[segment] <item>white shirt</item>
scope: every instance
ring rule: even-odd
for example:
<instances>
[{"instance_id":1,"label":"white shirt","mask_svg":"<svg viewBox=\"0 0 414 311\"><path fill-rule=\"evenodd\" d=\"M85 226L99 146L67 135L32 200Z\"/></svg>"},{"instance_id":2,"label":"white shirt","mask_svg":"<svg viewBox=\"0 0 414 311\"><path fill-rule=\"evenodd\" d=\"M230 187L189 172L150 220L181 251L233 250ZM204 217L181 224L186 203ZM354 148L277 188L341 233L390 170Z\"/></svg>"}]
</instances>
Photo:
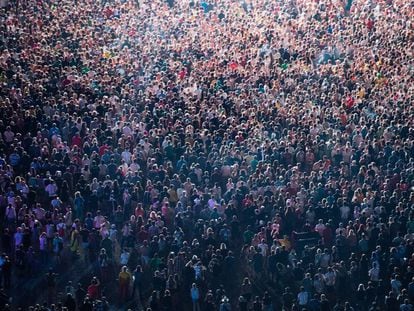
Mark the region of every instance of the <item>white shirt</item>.
<instances>
[{"instance_id":1,"label":"white shirt","mask_svg":"<svg viewBox=\"0 0 414 311\"><path fill-rule=\"evenodd\" d=\"M208 205L211 210L213 210L215 206L217 203L213 198L210 198L208 201Z\"/></svg>"},{"instance_id":2,"label":"white shirt","mask_svg":"<svg viewBox=\"0 0 414 311\"><path fill-rule=\"evenodd\" d=\"M334 286L335 284L336 276L335 272L327 272L324 276L326 285L329 286Z\"/></svg>"},{"instance_id":3,"label":"white shirt","mask_svg":"<svg viewBox=\"0 0 414 311\"><path fill-rule=\"evenodd\" d=\"M309 295L308 292L304 291L303 292L299 292L297 296L298 302L300 306L304 306L307 305L309 299Z\"/></svg>"},{"instance_id":4,"label":"white shirt","mask_svg":"<svg viewBox=\"0 0 414 311\"><path fill-rule=\"evenodd\" d=\"M6 216L8 220L16 219L16 211L14 207L7 207L6 212Z\"/></svg>"},{"instance_id":5,"label":"white shirt","mask_svg":"<svg viewBox=\"0 0 414 311\"><path fill-rule=\"evenodd\" d=\"M140 166L136 163L134 162L130 164L129 169L132 170L130 171L134 173L137 172L140 168Z\"/></svg>"},{"instance_id":6,"label":"white shirt","mask_svg":"<svg viewBox=\"0 0 414 311\"><path fill-rule=\"evenodd\" d=\"M325 229L326 228L324 224L320 224L318 223L315 227L315 231L317 231L322 237L323 232Z\"/></svg>"},{"instance_id":7,"label":"white shirt","mask_svg":"<svg viewBox=\"0 0 414 311\"><path fill-rule=\"evenodd\" d=\"M399 280L393 279L391 281L391 287L393 292L397 294L400 294L400 290L402 286L401 282Z\"/></svg>"},{"instance_id":8,"label":"white shirt","mask_svg":"<svg viewBox=\"0 0 414 311\"><path fill-rule=\"evenodd\" d=\"M47 185L45 189L48 192L49 196L50 197L55 195L57 190L57 188L56 184L51 183Z\"/></svg>"},{"instance_id":9,"label":"white shirt","mask_svg":"<svg viewBox=\"0 0 414 311\"><path fill-rule=\"evenodd\" d=\"M379 268L373 268L369 270L368 275L369 273L370 280L375 282L379 281Z\"/></svg>"},{"instance_id":10,"label":"white shirt","mask_svg":"<svg viewBox=\"0 0 414 311\"><path fill-rule=\"evenodd\" d=\"M132 131L130 127L128 126L124 126L123 129L123 134L127 135L125 136L130 136L132 133Z\"/></svg>"},{"instance_id":11,"label":"white shirt","mask_svg":"<svg viewBox=\"0 0 414 311\"><path fill-rule=\"evenodd\" d=\"M130 255L131 254L127 252L123 252L122 254L121 252L120 259L120 264L123 265L127 265L129 260Z\"/></svg>"},{"instance_id":12,"label":"white shirt","mask_svg":"<svg viewBox=\"0 0 414 311\"><path fill-rule=\"evenodd\" d=\"M7 130L4 133L4 137L5 141L9 143L13 141L14 137L15 134L11 131Z\"/></svg>"},{"instance_id":13,"label":"white shirt","mask_svg":"<svg viewBox=\"0 0 414 311\"><path fill-rule=\"evenodd\" d=\"M101 225L105 222L105 220L104 216L100 215L99 216L95 216L94 221L94 225L96 229L100 229Z\"/></svg>"},{"instance_id":14,"label":"white shirt","mask_svg":"<svg viewBox=\"0 0 414 311\"><path fill-rule=\"evenodd\" d=\"M15 244L16 248L22 244L23 234L20 232L16 232L14 236Z\"/></svg>"},{"instance_id":15,"label":"white shirt","mask_svg":"<svg viewBox=\"0 0 414 311\"><path fill-rule=\"evenodd\" d=\"M260 247L261 253L263 256L267 256L268 246L266 243L259 243L258 245L259 249Z\"/></svg>"},{"instance_id":16,"label":"white shirt","mask_svg":"<svg viewBox=\"0 0 414 311\"><path fill-rule=\"evenodd\" d=\"M42 250L47 250L47 238L45 237L40 237L39 240L39 249Z\"/></svg>"},{"instance_id":17,"label":"white shirt","mask_svg":"<svg viewBox=\"0 0 414 311\"><path fill-rule=\"evenodd\" d=\"M123 160L126 162L124 163L130 164L131 162L131 156L132 156L130 151L126 150L124 150L121 155Z\"/></svg>"},{"instance_id":18,"label":"white shirt","mask_svg":"<svg viewBox=\"0 0 414 311\"><path fill-rule=\"evenodd\" d=\"M340 207L341 217L342 219L347 220L349 216L350 210L349 206L348 206L345 205Z\"/></svg>"}]
</instances>

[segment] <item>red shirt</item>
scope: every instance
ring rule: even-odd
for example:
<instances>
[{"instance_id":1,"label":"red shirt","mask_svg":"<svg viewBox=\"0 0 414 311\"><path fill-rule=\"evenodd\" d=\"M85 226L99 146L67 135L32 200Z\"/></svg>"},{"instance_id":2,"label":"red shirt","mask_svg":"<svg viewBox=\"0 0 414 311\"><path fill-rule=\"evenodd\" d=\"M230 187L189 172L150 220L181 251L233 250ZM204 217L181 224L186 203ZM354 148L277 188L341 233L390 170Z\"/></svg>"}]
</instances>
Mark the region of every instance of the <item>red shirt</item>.
<instances>
[{"instance_id":1,"label":"red shirt","mask_svg":"<svg viewBox=\"0 0 414 311\"><path fill-rule=\"evenodd\" d=\"M323 230L322 234L324 243L324 244L329 246L330 245L331 245L333 238L333 236L331 228L327 227Z\"/></svg>"},{"instance_id":2,"label":"red shirt","mask_svg":"<svg viewBox=\"0 0 414 311\"><path fill-rule=\"evenodd\" d=\"M143 241L148 240L149 236L148 232L144 230L142 230L138 232L137 237L138 241L142 243Z\"/></svg>"},{"instance_id":3,"label":"red shirt","mask_svg":"<svg viewBox=\"0 0 414 311\"><path fill-rule=\"evenodd\" d=\"M350 96L346 99L346 107L349 109L353 107L354 103L354 99Z\"/></svg>"},{"instance_id":4,"label":"red shirt","mask_svg":"<svg viewBox=\"0 0 414 311\"><path fill-rule=\"evenodd\" d=\"M184 69L179 72L179 77L181 80L184 79L185 75L186 77L186 72Z\"/></svg>"},{"instance_id":5,"label":"red shirt","mask_svg":"<svg viewBox=\"0 0 414 311\"><path fill-rule=\"evenodd\" d=\"M113 14L113 13L112 9L108 7L108 8L105 9L103 13L105 14L106 18L110 18Z\"/></svg>"},{"instance_id":6,"label":"red shirt","mask_svg":"<svg viewBox=\"0 0 414 311\"><path fill-rule=\"evenodd\" d=\"M345 115L344 113L340 115L341 121L343 125L346 125L347 121L347 118L346 113Z\"/></svg>"},{"instance_id":7,"label":"red shirt","mask_svg":"<svg viewBox=\"0 0 414 311\"><path fill-rule=\"evenodd\" d=\"M372 19L368 19L366 22L366 25L369 30L370 30L372 29L374 25L374 21Z\"/></svg>"},{"instance_id":8,"label":"red shirt","mask_svg":"<svg viewBox=\"0 0 414 311\"><path fill-rule=\"evenodd\" d=\"M78 135L76 135L72 137L72 146L76 146L75 145L79 147L80 148L82 144L82 141L80 136Z\"/></svg>"},{"instance_id":9,"label":"red shirt","mask_svg":"<svg viewBox=\"0 0 414 311\"><path fill-rule=\"evenodd\" d=\"M89 296L91 300L95 300L99 298L99 286L94 284L92 284L88 287L87 291L88 295Z\"/></svg>"},{"instance_id":10,"label":"red shirt","mask_svg":"<svg viewBox=\"0 0 414 311\"><path fill-rule=\"evenodd\" d=\"M135 216L138 218L140 216L144 217L145 211L142 209L137 207L135 210Z\"/></svg>"},{"instance_id":11,"label":"red shirt","mask_svg":"<svg viewBox=\"0 0 414 311\"><path fill-rule=\"evenodd\" d=\"M99 148L99 155L102 156L108 148L108 147L106 144L102 146Z\"/></svg>"},{"instance_id":12,"label":"red shirt","mask_svg":"<svg viewBox=\"0 0 414 311\"><path fill-rule=\"evenodd\" d=\"M231 62L229 66L232 70L235 70L238 66L239 65L235 62Z\"/></svg>"}]
</instances>

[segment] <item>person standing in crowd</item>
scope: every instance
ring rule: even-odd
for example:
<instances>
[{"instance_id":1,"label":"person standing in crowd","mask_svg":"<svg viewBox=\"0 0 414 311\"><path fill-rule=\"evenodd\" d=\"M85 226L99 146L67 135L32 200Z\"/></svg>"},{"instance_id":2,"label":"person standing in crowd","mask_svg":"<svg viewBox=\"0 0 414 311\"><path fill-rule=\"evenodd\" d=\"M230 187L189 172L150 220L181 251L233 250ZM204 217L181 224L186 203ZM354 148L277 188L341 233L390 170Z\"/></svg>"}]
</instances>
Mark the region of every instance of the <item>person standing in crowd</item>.
<instances>
[{"instance_id":1,"label":"person standing in crowd","mask_svg":"<svg viewBox=\"0 0 414 311\"><path fill-rule=\"evenodd\" d=\"M200 291L196 283L193 283L191 289L191 296L193 308L193 311L200 311L200 295L201 297Z\"/></svg>"},{"instance_id":2,"label":"person standing in crowd","mask_svg":"<svg viewBox=\"0 0 414 311\"><path fill-rule=\"evenodd\" d=\"M51 304L55 302L57 291L57 274L53 272L52 268L50 268L48 272L45 276L47 288L47 299L49 304Z\"/></svg>"},{"instance_id":3,"label":"person standing in crowd","mask_svg":"<svg viewBox=\"0 0 414 311\"><path fill-rule=\"evenodd\" d=\"M129 299L129 289L132 278L132 277L126 266L123 266L118 276L119 285L120 301L122 303Z\"/></svg>"},{"instance_id":4,"label":"person standing in crowd","mask_svg":"<svg viewBox=\"0 0 414 311\"><path fill-rule=\"evenodd\" d=\"M413 302L414 193L413 60L412 2L400 0L372 1L292 1L133 1L125 0L60 2L9 2L0 8L0 186L1 278L5 301L10 297L13 309L73 309L73 297L81 310L118 308L191 309L251 308L255 310L288 309L328 310L333 309L390 310L409 309ZM128 288L115 281L122 266L138 267L133 275L134 299L129 300ZM79 295L66 296L67 279L80 284ZM55 285L36 286L51 266ZM120 288L121 305L117 305L117 284ZM199 297L193 300L193 282ZM82 286L88 286L87 296L82 294Z\"/></svg>"}]
</instances>

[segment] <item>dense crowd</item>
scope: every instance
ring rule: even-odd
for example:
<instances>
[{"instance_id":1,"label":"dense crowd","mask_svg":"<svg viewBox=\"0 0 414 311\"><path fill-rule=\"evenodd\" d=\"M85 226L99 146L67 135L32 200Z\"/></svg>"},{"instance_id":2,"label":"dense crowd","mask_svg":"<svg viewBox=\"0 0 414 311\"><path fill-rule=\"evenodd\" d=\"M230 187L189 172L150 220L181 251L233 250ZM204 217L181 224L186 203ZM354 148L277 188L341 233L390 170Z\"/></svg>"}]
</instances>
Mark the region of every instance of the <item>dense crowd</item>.
<instances>
[{"instance_id":1,"label":"dense crowd","mask_svg":"<svg viewBox=\"0 0 414 311\"><path fill-rule=\"evenodd\" d=\"M0 217L1 221L0 302L1 310L89 310L298 311L341 311L414 311L414 33L413 2L400 0L176 0L36 0L2 2L0 18Z\"/></svg>"}]
</instances>

